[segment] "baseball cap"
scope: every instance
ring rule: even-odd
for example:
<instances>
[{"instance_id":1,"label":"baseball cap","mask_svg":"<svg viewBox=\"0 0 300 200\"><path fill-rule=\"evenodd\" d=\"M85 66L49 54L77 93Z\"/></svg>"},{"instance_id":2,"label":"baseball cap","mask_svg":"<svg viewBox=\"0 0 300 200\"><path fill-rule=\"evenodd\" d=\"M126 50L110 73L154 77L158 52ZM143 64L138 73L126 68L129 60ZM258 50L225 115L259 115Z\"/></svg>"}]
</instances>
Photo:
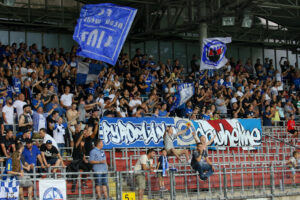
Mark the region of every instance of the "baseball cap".
<instances>
[{"instance_id":1,"label":"baseball cap","mask_svg":"<svg viewBox=\"0 0 300 200\"><path fill-rule=\"evenodd\" d=\"M51 140L47 140L46 143L47 144L52 144L52 141Z\"/></svg>"}]
</instances>

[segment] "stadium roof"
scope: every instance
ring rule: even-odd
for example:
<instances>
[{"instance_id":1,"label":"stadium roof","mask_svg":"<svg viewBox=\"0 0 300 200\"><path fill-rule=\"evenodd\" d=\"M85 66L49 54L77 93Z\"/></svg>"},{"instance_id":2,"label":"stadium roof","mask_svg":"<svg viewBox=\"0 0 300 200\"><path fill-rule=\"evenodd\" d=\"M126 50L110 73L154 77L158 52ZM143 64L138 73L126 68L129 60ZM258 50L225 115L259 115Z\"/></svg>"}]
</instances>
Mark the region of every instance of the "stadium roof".
<instances>
[{"instance_id":1,"label":"stadium roof","mask_svg":"<svg viewBox=\"0 0 300 200\"><path fill-rule=\"evenodd\" d=\"M199 24L204 22L208 24L208 36L232 36L234 42L268 46L276 46L295 50L300 41L300 0L114 0L113 3L138 8L138 12L129 36L131 40L165 39L186 40L199 40ZM1 3L0 8L0 28L6 28L12 30L17 30L22 29L40 31L72 33L81 7L84 4L111 2L106 0L1 0L6 3ZM235 24L231 26L222 26L223 17L234 17ZM206 13L205 17L201 17L200 6L202 1L206 1ZM242 27L244 19L247 17L253 21L250 28ZM11 3L11 6L7 6L7 1Z\"/></svg>"}]
</instances>

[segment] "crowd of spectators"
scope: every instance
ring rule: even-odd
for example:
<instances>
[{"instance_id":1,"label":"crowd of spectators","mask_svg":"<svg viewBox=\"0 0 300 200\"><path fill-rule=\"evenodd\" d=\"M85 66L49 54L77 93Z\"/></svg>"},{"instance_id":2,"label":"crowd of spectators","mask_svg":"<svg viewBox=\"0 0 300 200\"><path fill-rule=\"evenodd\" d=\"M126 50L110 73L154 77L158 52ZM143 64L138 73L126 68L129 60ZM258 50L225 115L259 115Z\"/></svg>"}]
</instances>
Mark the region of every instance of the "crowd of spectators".
<instances>
[{"instance_id":1,"label":"crowd of spectators","mask_svg":"<svg viewBox=\"0 0 300 200\"><path fill-rule=\"evenodd\" d=\"M65 154L64 147L75 147L82 132L87 156L93 147L92 142L94 138L98 138L98 125L100 117L183 117L195 119L213 120L223 118L261 118L264 126L271 126L275 123L286 119L291 115L297 117L300 112L300 75L297 63L293 66L284 57L279 61L280 68L276 69L271 59L266 58L262 64L259 58L254 65L249 58L243 65L242 60L235 61L232 57L225 66L218 70L209 70L199 71L199 59L194 55L189 66L183 66L179 61L169 59L165 62L157 61L152 55L142 54L141 49L136 49L136 53L131 59L127 53L121 53L115 67L102 62L88 59L83 60L101 68L98 79L88 85L75 85L77 65L80 61L76 54L76 45L69 52L65 52L63 48L57 49L40 48L35 44L28 46L24 43L9 45L0 45L0 129L2 137L1 142L1 156L8 157L15 148L13 144L20 140L35 138L40 138L39 130L45 130L44 143L49 140L59 149L61 156ZM194 83L195 89L195 94L188 102L175 109L173 105L177 97L177 88L180 83Z\"/></svg>"}]
</instances>

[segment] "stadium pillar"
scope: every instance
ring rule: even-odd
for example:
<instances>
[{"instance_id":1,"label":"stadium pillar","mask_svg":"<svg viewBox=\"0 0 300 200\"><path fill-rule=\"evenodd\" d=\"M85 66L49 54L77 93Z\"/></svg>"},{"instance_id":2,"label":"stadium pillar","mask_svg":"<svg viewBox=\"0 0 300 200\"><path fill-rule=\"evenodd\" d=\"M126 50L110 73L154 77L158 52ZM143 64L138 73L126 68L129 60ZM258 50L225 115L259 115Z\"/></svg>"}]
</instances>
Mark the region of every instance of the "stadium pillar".
<instances>
[{"instance_id":1,"label":"stadium pillar","mask_svg":"<svg viewBox=\"0 0 300 200\"><path fill-rule=\"evenodd\" d=\"M202 51L203 39L206 38L207 38L207 24L206 20L205 21L206 22L202 22L200 23L199 30L199 34L200 50L200 59L202 56ZM206 0L201 0L199 6L200 16L200 20L204 21L203 20L206 19L206 18Z\"/></svg>"}]
</instances>

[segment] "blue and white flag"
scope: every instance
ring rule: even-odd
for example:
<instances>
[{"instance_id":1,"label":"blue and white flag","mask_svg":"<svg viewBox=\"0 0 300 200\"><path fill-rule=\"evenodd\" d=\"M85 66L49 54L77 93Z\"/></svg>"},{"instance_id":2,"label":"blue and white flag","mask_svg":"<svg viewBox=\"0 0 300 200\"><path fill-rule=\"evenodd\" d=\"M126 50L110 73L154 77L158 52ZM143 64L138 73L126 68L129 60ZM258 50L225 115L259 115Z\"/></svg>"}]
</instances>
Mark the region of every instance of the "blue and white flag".
<instances>
[{"instance_id":1,"label":"blue and white flag","mask_svg":"<svg viewBox=\"0 0 300 200\"><path fill-rule=\"evenodd\" d=\"M194 84L192 83L183 83L178 85L178 91L176 95L176 99L174 104L171 109L171 111L172 111L188 101L194 94L195 93Z\"/></svg>"},{"instance_id":2,"label":"blue and white flag","mask_svg":"<svg viewBox=\"0 0 300 200\"><path fill-rule=\"evenodd\" d=\"M77 55L99 60L115 65L132 23L136 14L137 10L133 8L120 6L114 4L108 3L102 4L92 4L83 6L81 10L80 17L77 21L77 25L74 32L73 39L79 44L79 48L77 52Z\"/></svg>"},{"instance_id":3,"label":"blue and white flag","mask_svg":"<svg viewBox=\"0 0 300 200\"><path fill-rule=\"evenodd\" d=\"M11 176L7 177L6 176L2 178L4 179L0 181L0 200L18 200L19 198L19 180L17 180L15 176Z\"/></svg>"},{"instance_id":4,"label":"blue and white flag","mask_svg":"<svg viewBox=\"0 0 300 200\"><path fill-rule=\"evenodd\" d=\"M99 74L102 69L100 65L89 63L83 62L79 62L78 65L76 79L76 85L78 85L89 84L89 83L97 80Z\"/></svg>"},{"instance_id":5,"label":"blue and white flag","mask_svg":"<svg viewBox=\"0 0 300 200\"><path fill-rule=\"evenodd\" d=\"M224 66L227 62L227 60L225 56L227 48L226 45L227 43L231 43L231 37L227 37L225 38L209 38L203 39L202 55L201 59L200 70L213 69L218 69Z\"/></svg>"}]
</instances>

